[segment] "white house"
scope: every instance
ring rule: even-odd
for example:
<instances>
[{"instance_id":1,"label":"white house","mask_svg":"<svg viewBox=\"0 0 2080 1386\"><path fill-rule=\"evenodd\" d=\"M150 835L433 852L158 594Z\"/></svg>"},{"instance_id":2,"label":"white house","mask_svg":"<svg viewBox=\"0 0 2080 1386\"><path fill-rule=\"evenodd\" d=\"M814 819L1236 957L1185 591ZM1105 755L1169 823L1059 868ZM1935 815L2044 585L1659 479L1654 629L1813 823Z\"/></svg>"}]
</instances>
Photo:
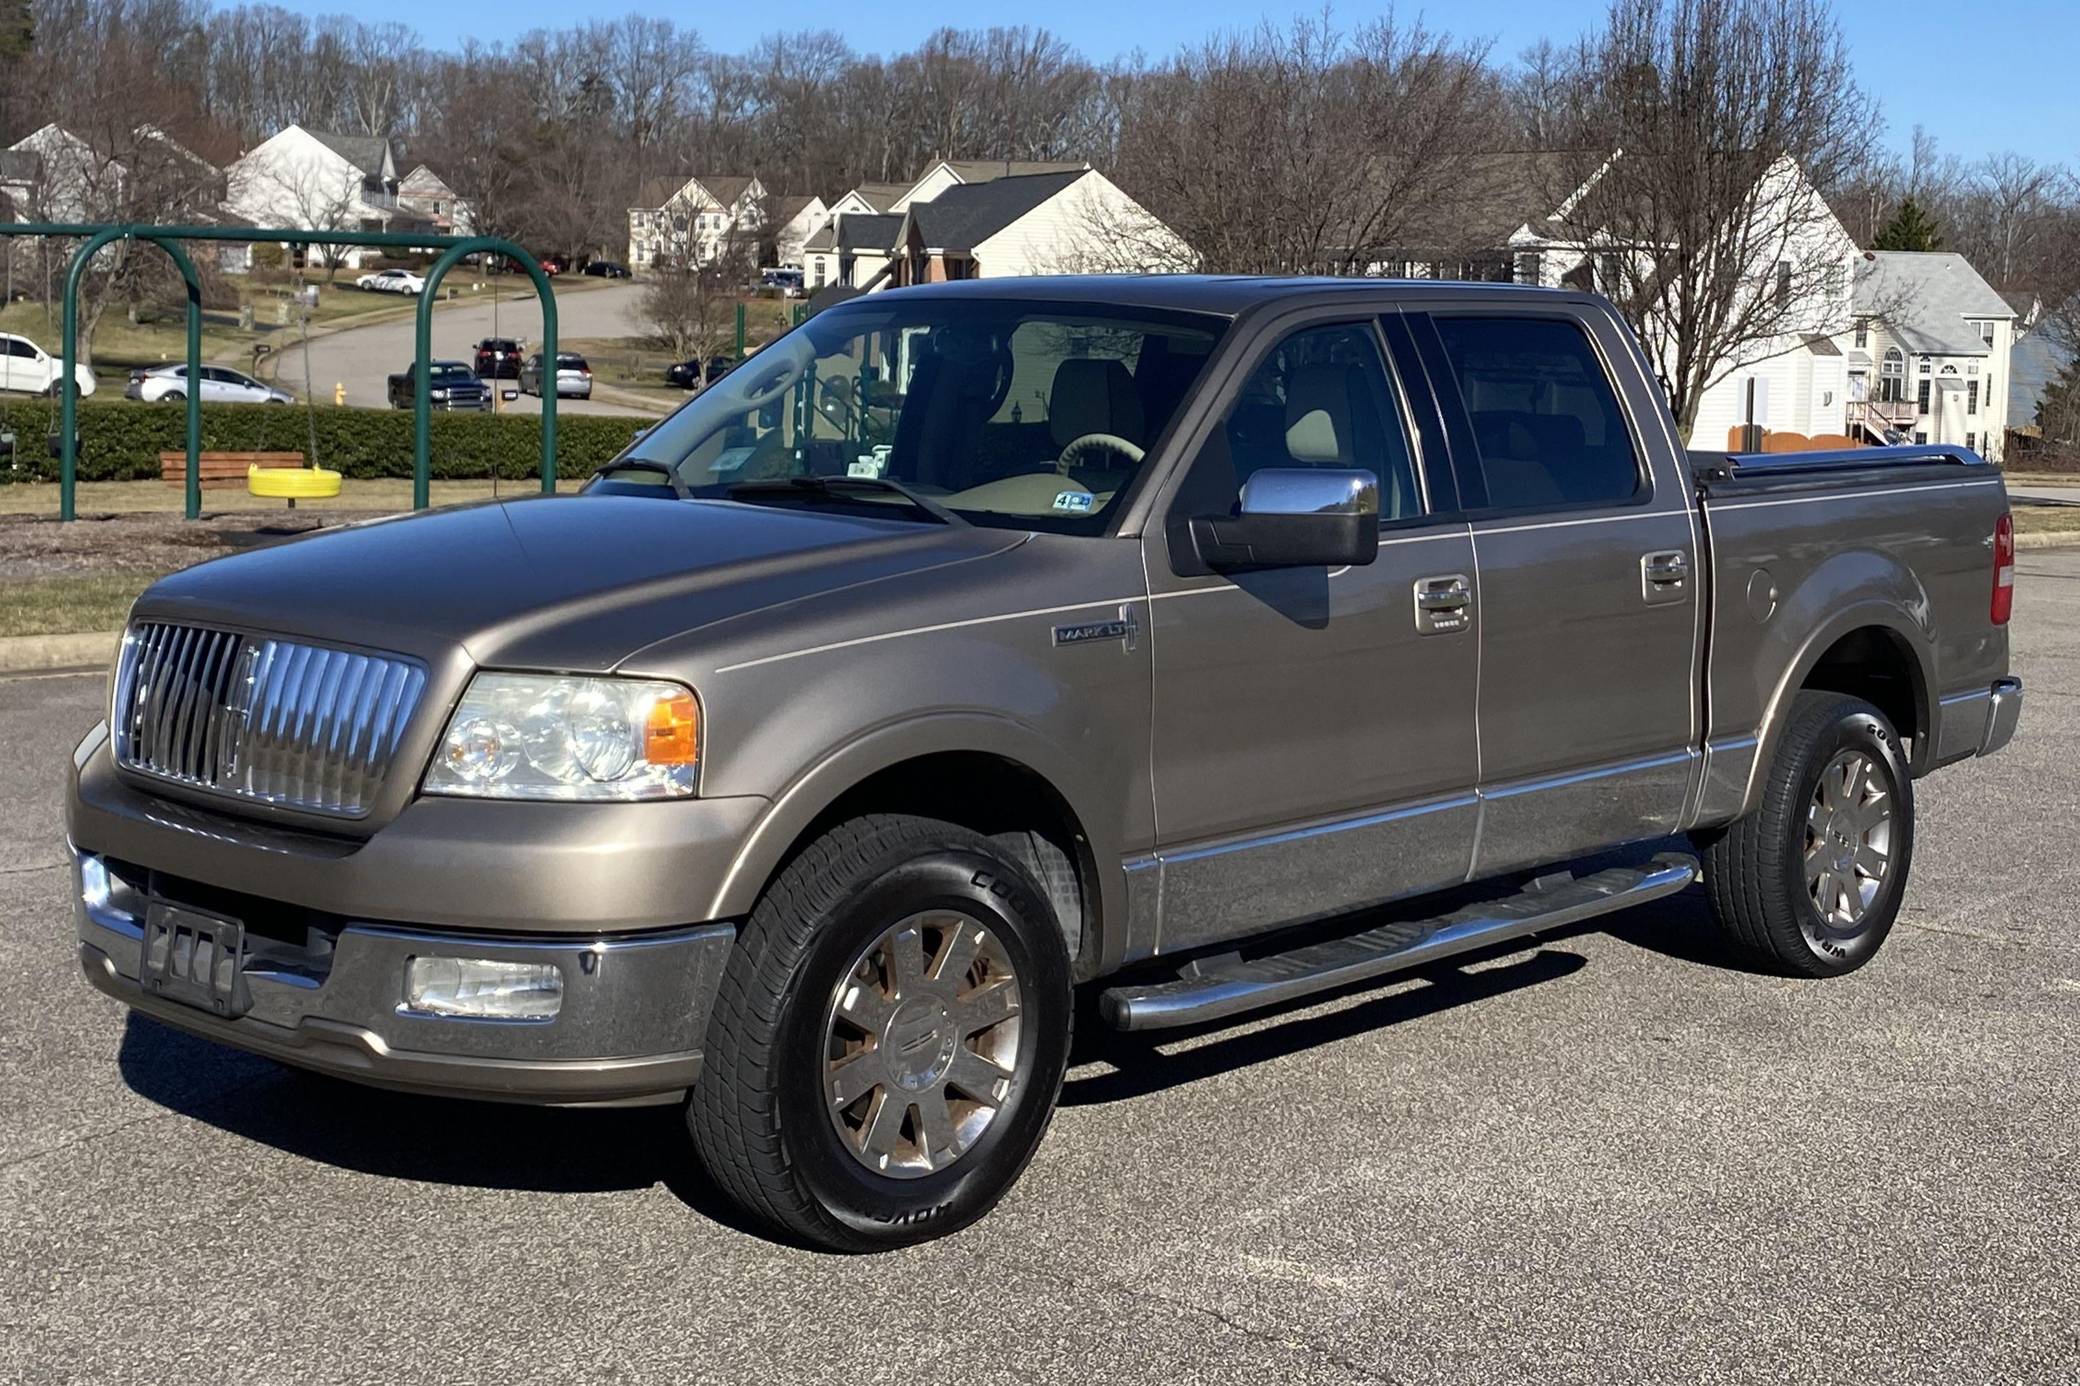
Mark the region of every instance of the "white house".
<instances>
[{"instance_id":1,"label":"white house","mask_svg":"<svg viewBox=\"0 0 2080 1386\"><path fill-rule=\"evenodd\" d=\"M902 212L914 203L931 201L952 187L987 182L1007 177L1075 172L1090 168L1088 162L985 160L942 160L932 165L880 210Z\"/></svg>"},{"instance_id":2,"label":"white house","mask_svg":"<svg viewBox=\"0 0 2080 1386\"><path fill-rule=\"evenodd\" d=\"M829 215L856 214L865 215L880 214L892 210L893 204L910 190L912 183L875 182L859 184L828 205Z\"/></svg>"},{"instance_id":3,"label":"white house","mask_svg":"<svg viewBox=\"0 0 2080 1386\"><path fill-rule=\"evenodd\" d=\"M783 266L803 266L806 241L830 219L830 210L819 195L780 198L773 212L774 225L772 236L776 264Z\"/></svg>"},{"instance_id":4,"label":"white house","mask_svg":"<svg viewBox=\"0 0 2080 1386\"><path fill-rule=\"evenodd\" d=\"M1877 251L1864 256L1855 278L1853 326L1844 338L1849 373L1850 421L1866 442L1940 442L1973 448L1995 462L2001 459L2009 417L2017 316L2014 308L1958 253Z\"/></svg>"},{"instance_id":5,"label":"white house","mask_svg":"<svg viewBox=\"0 0 2080 1386\"><path fill-rule=\"evenodd\" d=\"M22 220L74 223L108 220L121 214L129 170L125 163L110 153L98 152L87 140L53 123L44 126L8 147L0 161L0 187Z\"/></svg>"},{"instance_id":6,"label":"white house","mask_svg":"<svg viewBox=\"0 0 2080 1386\"><path fill-rule=\"evenodd\" d=\"M765 224L767 189L755 175L697 175L647 179L638 194L641 205L628 209L629 239L627 257L629 266L637 269L660 265L711 265L729 256L753 257Z\"/></svg>"},{"instance_id":7,"label":"white house","mask_svg":"<svg viewBox=\"0 0 2080 1386\"><path fill-rule=\"evenodd\" d=\"M227 171L226 209L236 217L257 226L275 226L304 230L434 231L433 225L400 202L400 158L395 144L387 138L314 132L292 124L242 156ZM341 265L356 267L381 252L348 247L333 257Z\"/></svg>"},{"instance_id":8,"label":"white house","mask_svg":"<svg viewBox=\"0 0 2080 1386\"><path fill-rule=\"evenodd\" d=\"M941 162L911 189L900 212L838 214L807 243L807 284L812 290L832 285L864 290L910 284L1034 274L1180 271L1192 267L1194 255L1184 242L1098 171L1079 165L972 181L944 178L949 166Z\"/></svg>"}]
</instances>

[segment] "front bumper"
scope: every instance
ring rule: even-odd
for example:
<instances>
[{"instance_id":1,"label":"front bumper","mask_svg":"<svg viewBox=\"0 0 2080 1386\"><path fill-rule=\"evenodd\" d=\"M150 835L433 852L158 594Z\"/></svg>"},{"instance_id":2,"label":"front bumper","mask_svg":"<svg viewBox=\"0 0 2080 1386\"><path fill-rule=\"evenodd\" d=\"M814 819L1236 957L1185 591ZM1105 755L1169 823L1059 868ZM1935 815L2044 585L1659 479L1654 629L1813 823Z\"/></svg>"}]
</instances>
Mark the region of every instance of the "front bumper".
<instances>
[{"instance_id":1,"label":"front bumper","mask_svg":"<svg viewBox=\"0 0 2080 1386\"><path fill-rule=\"evenodd\" d=\"M240 1012L228 1017L157 994L143 983L147 898L194 887L75 849L74 914L82 967L91 985L141 1012L190 1033L288 1063L383 1087L496 1100L564 1105L631 1105L678 1100L699 1076L707 1018L735 936L732 925L718 924L621 936L557 937L483 936L351 922L285 927L282 917L248 920L247 949L228 988L240 998ZM406 1006L404 988L408 962L423 955L554 965L562 974L563 998L555 1018L544 1021L477 1019L416 1013ZM117 891L90 902L80 869L92 861L108 869Z\"/></svg>"}]
</instances>

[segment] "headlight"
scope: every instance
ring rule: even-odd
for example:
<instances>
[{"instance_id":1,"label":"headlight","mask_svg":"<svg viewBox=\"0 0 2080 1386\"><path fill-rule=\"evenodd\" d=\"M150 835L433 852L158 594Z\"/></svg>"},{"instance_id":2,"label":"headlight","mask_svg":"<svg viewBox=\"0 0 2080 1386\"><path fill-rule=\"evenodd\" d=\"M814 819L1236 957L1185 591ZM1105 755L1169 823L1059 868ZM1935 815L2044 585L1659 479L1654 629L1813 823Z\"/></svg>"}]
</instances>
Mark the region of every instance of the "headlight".
<instances>
[{"instance_id":1,"label":"headlight","mask_svg":"<svg viewBox=\"0 0 2080 1386\"><path fill-rule=\"evenodd\" d=\"M675 683L645 680L480 673L472 680L435 751L423 784L427 793L513 799L628 800L687 797L696 791L699 707L691 691Z\"/></svg>"},{"instance_id":2,"label":"headlight","mask_svg":"<svg viewBox=\"0 0 2080 1386\"><path fill-rule=\"evenodd\" d=\"M449 391L444 388L436 388L429 391L429 398L436 400L446 400L449 395Z\"/></svg>"}]
</instances>

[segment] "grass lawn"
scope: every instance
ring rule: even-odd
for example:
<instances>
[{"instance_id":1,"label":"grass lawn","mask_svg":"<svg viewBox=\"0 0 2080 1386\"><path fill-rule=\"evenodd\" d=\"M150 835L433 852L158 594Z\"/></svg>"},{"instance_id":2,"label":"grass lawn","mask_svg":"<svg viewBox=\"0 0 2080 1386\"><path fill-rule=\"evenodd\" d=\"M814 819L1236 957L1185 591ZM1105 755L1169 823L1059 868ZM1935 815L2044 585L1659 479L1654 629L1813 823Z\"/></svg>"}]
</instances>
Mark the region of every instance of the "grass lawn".
<instances>
[{"instance_id":1,"label":"grass lawn","mask_svg":"<svg viewBox=\"0 0 2080 1386\"><path fill-rule=\"evenodd\" d=\"M2018 505L2012 509L2016 534L2069 534L2080 538L2080 506L2044 506Z\"/></svg>"},{"instance_id":2,"label":"grass lawn","mask_svg":"<svg viewBox=\"0 0 2080 1386\"><path fill-rule=\"evenodd\" d=\"M159 482L80 482L76 488L75 505L79 514L120 513L179 513L183 506L184 488ZM299 501L297 509L402 512L411 507L412 483L409 478L350 479L343 480L339 498ZM434 506L537 494L538 482L533 480L492 482L435 480L430 483L429 498ZM59 486L55 483L20 483L0 486L0 514L56 515L59 507ZM240 489L204 490L204 513L279 511L283 503L258 499ZM588 477L559 478L559 492L575 491Z\"/></svg>"},{"instance_id":3,"label":"grass lawn","mask_svg":"<svg viewBox=\"0 0 2080 1386\"><path fill-rule=\"evenodd\" d=\"M139 571L121 571L112 573L27 579L0 584L0 637L65 634L120 629L133 601L159 574Z\"/></svg>"},{"instance_id":4,"label":"grass lawn","mask_svg":"<svg viewBox=\"0 0 2080 1386\"><path fill-rule=\"evenodd\" d=\"M202 349L205 359L250 371L255 343L292 347L300 338L300 320L290 298L293 285L285 277L253 275L236 285L240 302L253 307L254 329L240 329L238 308L228 304L205 309ZM185 321L180 311L147 310L146 321L132 324L121 307L111 307L92 336L95 369L103 387L119 390L126 369L183 360L186 352ZM354 288L355 272L343 270L336 281L313 278L320 291L311 326L317 331L413 316L417 299ZM490 276L479 288L474 269L460 267L444 281L445 303L476 304L534 299L533 285L523 276ZM61 347L60 305L25 302L0 306L0 331L25 336L55 355ZM559 297L594 288L609 281L578 278L556 284Z\"/></svg>"}]
</instances>

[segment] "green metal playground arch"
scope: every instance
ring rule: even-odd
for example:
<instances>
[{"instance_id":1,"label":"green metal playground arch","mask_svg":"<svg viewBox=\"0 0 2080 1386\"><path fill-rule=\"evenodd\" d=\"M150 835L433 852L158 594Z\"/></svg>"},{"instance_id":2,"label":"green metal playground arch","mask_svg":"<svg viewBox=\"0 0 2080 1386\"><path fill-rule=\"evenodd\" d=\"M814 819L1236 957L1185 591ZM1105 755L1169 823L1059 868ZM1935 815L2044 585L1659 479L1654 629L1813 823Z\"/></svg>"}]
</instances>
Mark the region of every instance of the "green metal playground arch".
<instances>
[{"instance_id":1,"label":"green metal playground arch","mask_svg":"<svg viewBox=\"0 0 2080 1386\"><path fill-rule=\"evenodd\" d=\"M86 238L73 257L66 276L62 326L60 400L60 519L76 518L78 290L88 264L105 246L123 240L142 240L164 249L181 273L187 291L186 362L191 383L200 375L202 310L199 277L181 242L271 243L442 251L427 273L416 311L413 508L427 508L430 488L430 358L433 308L442 279L468 253L495 253L521 265L535 285L543 316L542 350L545 361L555 362L557 350L557 311L551 280L534 257L507 239L489 236L462 237L385 232L113 224L12 223L0 226L0 236ZM194 520L200 513L201 390L191 387L186 396L186 439L185 516ZM556 484L557 400L553 389L542 397L540 484L543 492L553 492Z\"/></svg>"}]
</instances>

